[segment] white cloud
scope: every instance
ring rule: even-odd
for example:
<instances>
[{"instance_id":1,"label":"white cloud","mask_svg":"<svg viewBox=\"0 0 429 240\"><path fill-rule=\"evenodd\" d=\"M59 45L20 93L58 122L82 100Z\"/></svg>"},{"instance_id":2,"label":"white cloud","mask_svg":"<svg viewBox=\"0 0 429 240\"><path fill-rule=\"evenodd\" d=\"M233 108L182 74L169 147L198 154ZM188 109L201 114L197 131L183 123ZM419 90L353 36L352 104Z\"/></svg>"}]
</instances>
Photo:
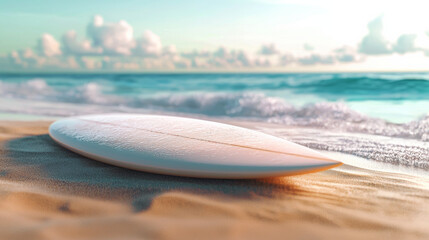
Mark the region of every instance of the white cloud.
<instances>
[{"instance_id":1,"label":"white cloud","mask_svg":"<svg viewBox=\"0 0 429 240\"><path fill-rule=\"evenodd\" d=\"M182 57L188 59L190 59L192 64L191 66L192 68L201 69L206 69L211 68L211 64L209 63L209 59L212 57L213 53L205 50L194 50L190 52L184 52L179 55Z\"/></svg>"},{"instance_id":2,"label":"white cloud","mask_svg":"<svg viewBox=\"0 0 429 240\"><path fill-rule=\"evenodd\" d=\"M104 23L103 17L96 15L88 26L87 29L87 34L91 39L95 47L101 47L106 55L131 55L131 50L135 45L135 41L133 37L133 29L126 21L122 20L117 23Z\"/></svg>"},{"instance_id":3,"label":"white cloud","mask_svg":"<svg viewBox=\"0 0 429 240\"><path fill-rule=\"evenodd\" d=\"M193 64L191 60L184 58L180 58L176 60L175 59L174 64L175 68L182 69L186 69L191 68Z\"/></svg>"},{"instance_id":4,"label":"white cloud","mask_svg":"<svg viewBox=\"0 0 429 240\"><path fill-rule=\"evenodd\" d=\"M334 50L335 58L340 62L346 63L362 61L364 58L360 55L358 54L354 48L347 46L345 46Z\"/></svg>"},{"instance_id":5,"label":"white cloud","mask_svg":"<svg viewBox=\"0 0 429 240\"><path fill-rule=\"evenodd\" d=\"M214 57L223 58L221 59L226 59L230 57L230 54L227 48L223 46L221 47L219 47L213 54Z\"/></svg>"},{"instance_id":6,"label":"white cloud","mask_svg":"<svg viewBox=\"0 0 429 240\"><path fill-rule=\"evenodd\" d=\"M210 56L212 54L208 51L203 50L197 51L199 50L194 50L191 52L185 52L180 55L186 58L206 58Z\"/></svg>"},{"instance_id":7,"label":"white cloud","mask_svg":"<svg viewBox=\"0 0 429 240\"><path fill-rule=\"evenodd\" d=\"M38 41L37 47L36 47L41 56L51 57L54 56L61 55L62 52L61 51L59 42L51 35L49 34L43 34L41 38Z\"/></svg>"},{"instance_id":8,"label":"white cloud","mask_svg":"<svg viewBox=\"0 0 429 240\"><path fill-rule=\"evenodd\" d=\"M143 58L142 62L141 63L141 67L142 69L155 70L171 70L176 68L176 66L173 58L170 58L161 57L157 58Z\"/></svg>"},{"instance_id":9,"label":"white cloud","mask_svg":"<svg viewBox=\"0 0 429 240\"><path fill-rule=\"evenodd\" d=\"M233 53L236 53L234 54L235 60L243 66L248 67L253 66L254 64L251 58L250 58L248 53L244 51L241 50Z\"/></svg>"},{"instance_id":10,"label":"white cloud","mask_svg":"<svg viewBox=\"0 0 429 240\"><path fill-rule=\"evenodd\" d=\"M345 46L340 48L336 49L329 53L325 54L320 54L314 53L310 55L294 59L290 56L286 55L282 57L286 59L281 59L281 63L286 61L290 63L295 60L298 64L305 65L329 65L341 63L346 63L359 62L364 60L364 58L361 54L357 53L356 49L349 46Z\"/></svg>"},{"instance_id":11,"label":"white cloud","mask_svg":"<svg viewBox=\"0 0 429 240\"><path fill-rule=\"evenodd\" d=\"M375 19L368 24L368 28L369 32L362 40L359 46L359 52L369 55L379 55L396 53L403 54L424 50L420 48L416 47L415 43L417 36L416 34L403 34L399 36L395 44L392 44L384 38L383 33L383 20L381 15Z\"/></svg>"},{"instance_id":12,"label":"white cloud","mask_svg":"<svg viewBox=\"0 0 429 240\"><path fill-rule=\"evenodd\" d=\"M102 63L101 62L89 57L80 57L82 58L78 58L79 65L83 68L88 69L100 69L102 67Z\"/></svg>"},{"instance_id":13,"label":"white cloud","mask_svg":"<svg viewBox=\"0 0 429 240\"><path fill-rule=\"evenodd\" d=\"M362 40L359 46L359 51L362 53L370 55L375 55L388 54L392 52L391 49L389 42L385 39L382 33L383 27L382 16L380 16L375 19L368 24L368 28L369 32Z\"/></svg>"},{"instance_id":14,"label":"white cloud","mask_svg":"<svg viewBox=\"0 0 429 240\"><path fill-rule=\"evenodd\" d=\"M296 59L295 58L292 54L285 54L281 56L279 60L279 65L281 66L285 66L295 63Z\"/></svg>"},{"instance_id":15,"label":"white cloud","mask_svg":"<svg viewBox=\"0 0 429 240\"><path fill-rule=\"evenodd\" d=\"M269 60L271 59L255 59L254 62L254 66L261 67L271 67L273 65L271 61Z\"/></svg>"},{"instance_id":16,"label":"white cloud","mask_svg":"<svg viewBox=\"0 0 429 240\"><path fill-rule=\"evenodd\" d=\"M242 50L229 50L225 47L221 47L213 53L209 58L208 63L213 67L221 68L244 67L248 67L255 66L255 60L250 57L248 53Z\"/></svg>"},{"instance_id":17,"label":"white cloud","mask_svg":"<svg viewBox=\"0 0 429 240\"><path fill-rule=\"evenodd\" d=\"M138 39L137 40L136 48L134 49L134 53L138 55L145 56L157 56L161 55L162 51L162 45L160 37L152 32L148 30L144 32L142 37Z\"/></svg>"},{"instance_id":18,"label":"white cloud","mask_svg":"<svg viewBox=\"0 0 429 240\"><path fill-rule=\"evenodd\" d=\"M27 68L30 67L36 67L39 63L39 57L29 48L28 48L24 50L15 51L11 52L8 57L9 58L9 62L15 67Z\"/></svg>"},{"instance_id":19,"label":"white cloud","mask_svg":"<svg viewBox=\"0 0 429 240\"><path fill-rule=\"evenodd\" d=\"M280 52L277 48L275 44L271 43L273 44L270 44L262 45L260 50L260 54L265 55L274 55L280 53Z\"/></svg>"},{"instance_id":20,"label":"white cloud","mask_svg":"<svg viewBox=\"0 0 429 240\"><path fill-rule=\"evenodd\" d=\"M165 47L164 47L162 51L162 54L165 55L170 56L174 56L178 54L177 51L176 47L174 45L170 45Z\"/></svg>"},{"instance_id":21,"label":"white cloud","mask_svg":"<svg viewBox=\"0 0 429 240\"><path fill-rule=\"evenodd\" d=\"M189 65L187 61L187 68L195 68L210 69L223 68L227 69L234 68L250 67L259 66L265 66L271 62L265 59L262 60L258 58L252 57L248 52L241 50L230 50L224 47L219 47L218 49L212 52L206 51L199 51L195 50L191 52L186 52L176 56L176 58L189 59L190 63Z\"/></svg>"},{"instance_id":22,"label":"white cloud","mask_svg":"<svg viewBox=\"0 0 429 240\"><path fill-rule=\"evenodd\" d=\"M76 32L72 30L69 31L63 35L62 40L62 47L64 54L75 55L84 55L101 54L104 50L100 47L94 48L89 40L84 40L81 42L78 41Z\"/></svg>"},{"instance_id":23,"label":"white cloud","mask_svg":"<svg viewBox=\"0 0 429 240\"><path fill-rule=\"evenodd\" d=\"M336 60L334 56L330 55L312 54L311 55L303 57L298 58L297 60L300 64L305 65L327 64L334 64Z\"/></svg>"},{"instance_id":24,"label":"white cloud","mask_svg":"<svg viewBox=\"0 0 429 240\"><path fill-rule=\"evenodd\" d=\"M251 53L246 51L221 47L213 51L195 50L191 52L179 52L174 45L163 46L160 36L151 31L147 30L139 38L134 39L132 26L124 21L113 23L105 23L101 16L95 16L88 25L87 30L88 39L79 39L75 31L68 31L62 36L61 45L52 35L44 34L39 40L35 49L26 49L10 53L7 58L0 58L0 65L7 61L12 68L28 68L47 69L51 68L78 69L130 69L135 70L146 69L150 70L177 69L205 69L209 70L222 69L228 69L282 67L321 65L343 64L363 61L366 55L392 53L396 52L401 54L416 51L426 51L415 46L416 35L408 34L401 35L392 47L384 38L382 32L382 17L377 18L368 24L369 33L363 39L358 47L342 47L329 52L321 53L314 51L314 47L306 43L303 48L308 50L307 55L301 56L294 56L288 53L283 53L273 44L263 44L257 52Z\"/></svg>"},{"instance_id":25,"label":"white cloud","mask_svg":"<svg viewBox=\"0 0 429 240\"><path fill-rule=\"evenodd\" d=\"M398 38L396 43L393 48L394 51L398 53L403 54L410 52L414 52L419 50L420 49L415 46L415 41L417 37L415 34L403 34Z\"/></svg>"},{"instance_id":26,"label":"white cloud","mask_svg":"<svg viewBox=\"0 0 429 240\"><path fill-rule=\"evenodd\" d=\"M61 55L49 56L39 55L35 53L32 49L28 48L27 49L15 51L11 52L8 56L8 64L7 68L14 69L44 69L42 70L49 69L78 69L82 67L81 61L73 56L67 56ZM0 68L3 67L5 66L0 66Z\"/></svg>"},{"instance_id":27,"label":"white cloud","mask_svg":"<svg viewBox=\"0 0 429 240\"><path fill-rule=\"evenodd\" d=\"M303 46L304 50L309 51L313 51L314 49L315 48L311 45L307 43L306 42Z\"/></svg>"}]
</instances>

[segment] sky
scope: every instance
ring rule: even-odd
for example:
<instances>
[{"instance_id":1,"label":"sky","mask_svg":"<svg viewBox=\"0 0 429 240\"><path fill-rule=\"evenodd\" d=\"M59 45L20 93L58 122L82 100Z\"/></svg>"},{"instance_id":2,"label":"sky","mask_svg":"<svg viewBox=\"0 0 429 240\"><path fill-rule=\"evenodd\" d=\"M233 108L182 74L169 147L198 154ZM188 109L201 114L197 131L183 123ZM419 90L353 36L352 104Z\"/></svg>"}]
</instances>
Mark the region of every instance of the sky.
<instances>
[{"instance_id":1,"label":"sky","mask_svg":"<svg viewBox=\"0 0 429 240\"><path fill-rule=\"evenodd\" d=\"M429 6L429 2L412 0L397 2L381 0L341 1L333 0L243 0L193 1L189 0L175 1L160 0L156 1L84 1L80 0L66 1L10 1L0 0L0 72L47 71L88 72L95 71L240 71L287 72L338 71L429 71L429 16L426 12Z\"/></svg>"}]
</instances>

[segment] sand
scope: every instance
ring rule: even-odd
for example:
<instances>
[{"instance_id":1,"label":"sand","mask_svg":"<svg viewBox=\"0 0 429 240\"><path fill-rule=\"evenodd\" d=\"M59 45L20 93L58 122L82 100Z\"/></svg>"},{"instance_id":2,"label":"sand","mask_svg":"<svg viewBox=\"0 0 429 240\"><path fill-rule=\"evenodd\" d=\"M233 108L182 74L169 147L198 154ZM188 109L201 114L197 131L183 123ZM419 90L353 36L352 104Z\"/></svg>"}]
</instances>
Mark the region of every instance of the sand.
<instances>
[{"instance_id":1,"label":"sand","mask_svg":"<svg viewBox=\"0 0 429 240\"><path fill-rule=\"evenodd\" d=\"M209 180L157 175L119 168L87 159L60 147L49 138L47 131L50 122L31 122L1 121L0 126L0 239L303 239L429 239L429 177L376 171L346 165L327 171L299 176L257 180Z\"/></svg>"}]
</instances>

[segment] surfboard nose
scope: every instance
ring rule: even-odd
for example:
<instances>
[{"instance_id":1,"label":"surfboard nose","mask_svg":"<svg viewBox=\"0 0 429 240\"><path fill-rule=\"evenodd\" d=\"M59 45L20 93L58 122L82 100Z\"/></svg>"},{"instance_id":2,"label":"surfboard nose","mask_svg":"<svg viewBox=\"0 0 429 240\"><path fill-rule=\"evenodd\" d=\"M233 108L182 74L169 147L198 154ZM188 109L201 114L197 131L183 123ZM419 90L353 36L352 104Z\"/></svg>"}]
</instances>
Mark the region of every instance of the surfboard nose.
<instances>
[{"instance_id":1,"label":"surfboard nose","mask_svg":"<svg viewBox=\"0 0 429 240\"><path fill-rule=\"evenodd\" d=\"M332 168L338 167L342 165L343 165L343 163L339 161L333 160L331 162L323 161L320 162L320 164L317 164L313 165L315 169L316 168L322 168L320 169L324 170Z\"/></svg>"},{"instance_id":2,"label":"surfboard nose","mask_svg":"<svg viewBox=\"0 0 429 240\"><path fill-rule=\"evenodd\" d=\"M290 165L290 162L286 163L283 165L271 170L271 176L290 176L303 174L312 173L323 171L343 165L343 163L339 161L330 158L318 159L313 159L309 158L302 161L298 161L295 165Z\"/></svg>"},{"instance_id":3,"label":"surfboard nose","mask_svg":"<svg viewBox=\"0 0 429 240\"><path fill-rule=\"evenodd\" d=\"M300 172L304 173L308 173L321 171L329 169L343 165L343 163L326 155L301 145L298 152L290 152L286 154L289 156L285 156L285 161L280 163L277 169L286 173L286 175L291 175L300 174Z\"/></svg>"},{"instance_id":4,"label":"surfboard nose","mask_svg":"<svg viewBox=\"0 0 429 240\"><path fill-rule=\"evenodd\" d=\"M343 164L342 162L334 159L318 152L308 149L310 150L314 153L307 156L305 156L306 160L313 163L312 164L312 165L323 166L332 166L334 167L339 166ZM318 154L313 154L316 153Z\"/></svg>"}]
</instances>

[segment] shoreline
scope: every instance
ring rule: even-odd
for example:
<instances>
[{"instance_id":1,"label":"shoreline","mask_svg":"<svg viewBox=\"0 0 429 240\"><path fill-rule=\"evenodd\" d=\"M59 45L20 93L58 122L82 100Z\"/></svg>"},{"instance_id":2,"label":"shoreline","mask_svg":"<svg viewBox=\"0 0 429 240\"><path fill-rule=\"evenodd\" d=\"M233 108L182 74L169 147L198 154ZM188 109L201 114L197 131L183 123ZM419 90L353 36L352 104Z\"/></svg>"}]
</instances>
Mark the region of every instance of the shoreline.
<instances>
[{"instance_id":1,"label":"shoreline","mask_svg":"<svg viewBox=\"0 0 429 240\"><path fill-rule=\"evenodd\" d=\"M332 157L337 159L342 158L344 163L353 166L370 170L377 170L391 173L395 173L415 175L425 177L429 176L429 170L414 167L375 161L366 159L352 154L318 149L313 149L315 150L331 156ZM175 116L197 118L205 120L228 124L263 132L274 136L283 137L276 132L286 129L297 129L297 133L301 130L312 130L312 128L296 126L286 126L276 123L271 123L258 121L254 121L247 119L243 119L223 118L219 117L215 118L202 115L169 113L153 113L168 116ZM57 116L50 116L26 114L6 113L0 112L0 125L7 123L31 124L36 122L44 126L48 125L55 121L65 117ZM375 135L376 137L383 138L390 138L388 137ZM349 133L347 134L359 135L363 133ZM407 141L417 141L414 139L403 139Z\"/></svg>"},{"instance_id":2,"label":"shoreline","mask_svg":"<svg viewBox=\"0 0 429 240\"><path fill-rule=\"evenodd\" d=\"M196 239L200 238L253 239L267 238L274 239L284 239L285 234L292 238L325 239L339 238L346 239L426 239L429 235L426 225L429 220L429 179L421 176L384 172L356 167L347 164L327 171L304 175L257 180L224 180L189 178L152 174L115 167L84 158L58 146L46 134L50 121L0 121L0 222L5 230L0 232L0 238L37 239L72 239L78 236L94 239L124 237L124 231L129 238L167 239L171 238Z\"/></svg>"}]
</instances>

